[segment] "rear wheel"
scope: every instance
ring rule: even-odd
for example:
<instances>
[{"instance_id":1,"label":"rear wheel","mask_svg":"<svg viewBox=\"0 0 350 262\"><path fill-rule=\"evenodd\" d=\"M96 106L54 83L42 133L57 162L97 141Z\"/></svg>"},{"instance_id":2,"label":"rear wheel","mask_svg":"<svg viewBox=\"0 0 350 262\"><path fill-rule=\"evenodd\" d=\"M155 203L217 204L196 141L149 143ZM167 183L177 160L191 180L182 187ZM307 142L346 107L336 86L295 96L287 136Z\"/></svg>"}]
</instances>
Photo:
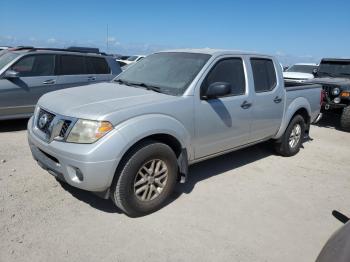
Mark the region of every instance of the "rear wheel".
<instances>
[{"instance_id":1,"label":"rear wheel","mask_svg":"<svg viewBox=\"0 0 350 262\"><path fill-rule=\"evenodd\" d=\"M275 143L275 150L280 154L287 157L292 156L298 153L302 144L305 132L306 125L303 117L299 115L297 115L293 117L280 141Z\"/></svg>"},{"instance_id":2,"label":"rear wheel","mask_svg":"<svg viewBox=\"0 0 350 262\"><path fill-rule=\"evenodd\" d=\"M340 122L341 126L342 129L346 131L350 132L350 106L348 106L344 108L342 113L341 116Z\"/></svg>"},{"instance_id":3,"label":"rear wheel","mask_svg":"<svg viewBox=\"0 0 350 262\"><path fill-rule=\"evenodd\" d=\"M176 156L172 149L167 145L156 141L148 141L141 144L128 153L119 174L117 173L111 188L111 197L114 203L127 214L130 216L141 216L155 211L162 207L171 193L173 192L176 182L178 169Z\"/></svg>"}]
</instances>

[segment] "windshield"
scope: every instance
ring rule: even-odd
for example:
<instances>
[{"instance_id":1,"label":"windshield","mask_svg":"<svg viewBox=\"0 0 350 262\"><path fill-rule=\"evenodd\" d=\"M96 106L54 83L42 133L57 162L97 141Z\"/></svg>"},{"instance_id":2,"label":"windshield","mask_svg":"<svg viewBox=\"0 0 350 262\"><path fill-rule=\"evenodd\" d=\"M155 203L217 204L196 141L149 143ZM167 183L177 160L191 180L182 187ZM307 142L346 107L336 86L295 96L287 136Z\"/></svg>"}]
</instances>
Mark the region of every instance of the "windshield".
<instances>
[{"instance_id":1,"label":"windshield","mask_svg":"<svg viewBox=\"0 0 350 262\"><path fill-rule=\"evenodd\" d=\"M129 61L134 61L139 57L137 56L131 56L126 60Z\"/></svg>"},{"instance_id":2,"label":"windshield","mask_svg":"<svg viewBox=\"0 0 350 262\"><path fill-rule=\"evenodd\" d=\"M130 84L142 84L145 86L152 86L157 88L160 92L172 95L182 95L188 86L203 67L210 57L210 55L204 54L172 52L171 52L158 53L148 56L132 66L118 76L114 81L124 82Z\"/></svg>"},{"instance_id":3,"label":"windshield","mask_svg":"<svg viewBox=\"0 0 350 262\"><path fill-rule=\"evenodd\" d=\"M322 61L319 67L317 74L317 76L321 77L325 76L338 77L350 77L350 62L349 60L345 60L343 61Z\"/></svg>"},{"instance_id":4,"label":"windshield","mask_svg":"<svg viewBox=\"0 0 350 262\"><path fill-rule=\"evenodd\" d=\"M5 66L12 61L17 57L19 56L19 54L10 52L7 52L0 55L0 70Z\"/></svg>"},{"instance_id":5,"label":"windshield","mask_svg":"<svg viewBox=\"0 0 350 262\"><path fill-rule=\"evenodd\" d=\"M288 72L294 72L307 73L312 74L314 70L318 68L316 65L294 65L292 66L285 71Z\"/></svg>"}]
</instances>

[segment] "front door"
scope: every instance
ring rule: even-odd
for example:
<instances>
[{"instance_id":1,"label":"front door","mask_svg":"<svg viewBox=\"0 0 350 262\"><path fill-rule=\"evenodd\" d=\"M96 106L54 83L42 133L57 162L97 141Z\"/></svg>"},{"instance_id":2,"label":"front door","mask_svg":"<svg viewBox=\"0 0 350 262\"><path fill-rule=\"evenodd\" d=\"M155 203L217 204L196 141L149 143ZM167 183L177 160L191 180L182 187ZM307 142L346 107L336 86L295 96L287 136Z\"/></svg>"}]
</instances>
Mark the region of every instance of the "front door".
<instances>
[{"instance_id":1,"label":"front door","mask_svg":"<svg viewBox=\"0 0 350 262\"><path fill-rule=\"evenodd\" d=\"M250 138L251 110L252 102L248 90L248 84L246 80L245 67L242 58L238 57L225 57L216 62L201 85L201 93L195 103L195 157L196 159L208 156L217 153L232 149L238 146L248 143ZM216 82L225 82L231 84L231 93L226 96L208 100L201 98L210 84Z\"/></svg>"},{"instance_id":2,"label":"front door","mask_svg":"<svg viewBox=\"0 0 350 262\"><path fill-rule=\"evenodd\" d=\"M0 79L0 117L20 115L27 115L33 113L36 103L43 94L55 90L54 88L57 78L55 75L55 55L41 55L26 55L8 69L18 72L18 77L9 79Z\"/></svg>"}]
</instances>

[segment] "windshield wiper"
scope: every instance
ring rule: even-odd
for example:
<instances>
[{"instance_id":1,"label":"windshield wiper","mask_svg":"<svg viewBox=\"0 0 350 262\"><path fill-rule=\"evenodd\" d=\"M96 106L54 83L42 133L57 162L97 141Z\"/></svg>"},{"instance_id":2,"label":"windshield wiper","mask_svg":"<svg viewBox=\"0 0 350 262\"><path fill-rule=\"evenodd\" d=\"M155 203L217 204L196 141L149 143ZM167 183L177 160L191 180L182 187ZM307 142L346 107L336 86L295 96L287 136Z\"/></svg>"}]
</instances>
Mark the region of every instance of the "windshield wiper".
<instances>
[{"instance_id":1,"label":"windshield wiper","mask_svg":"<svg viewBox=\"0 0 350 262\"><path fill-rule=\"evenodd\" d=\"M151 85L143 83L130 82L120 79L116 79L118 80L114 80L115 82L129 86L142 87L148 90L154 91L157 92L162 93L161 90L161 88L156 86Z\"/></svg>"},{"instance_id":2,"label":"windshield wiper","mask_svg":"<svg viewBox=\"0 0 350 262\"><path fill-rule=\"evenodd\" d=\"M137 86L145 88L145 89L161 93L161 88L156 86L151 85L143 83L139 83L129 82L129 84L133 86Z\"/></svg>"},{"instance_id":3,"label":"windshield wiper","mask_svg":"<svg viewBox=\"0 0 350 262\"><path fill-rule=\"evenodd\" d=\"M340 73L338 74L343 75L350 76L350 73L342 72L344 73Z\"/></svg>"},{"instance_id":4,"label":"windshield wiper","mask_svg":"<svg viewBox=\"0 0 350 262\"><path fill-rule=\"evenodd\" d=\"M120 79L116 79L115 81L114 79L114 82L118 82L117 83L126 85L130 86L132 84L124 80Z\"/></svg>"}]
</instances>

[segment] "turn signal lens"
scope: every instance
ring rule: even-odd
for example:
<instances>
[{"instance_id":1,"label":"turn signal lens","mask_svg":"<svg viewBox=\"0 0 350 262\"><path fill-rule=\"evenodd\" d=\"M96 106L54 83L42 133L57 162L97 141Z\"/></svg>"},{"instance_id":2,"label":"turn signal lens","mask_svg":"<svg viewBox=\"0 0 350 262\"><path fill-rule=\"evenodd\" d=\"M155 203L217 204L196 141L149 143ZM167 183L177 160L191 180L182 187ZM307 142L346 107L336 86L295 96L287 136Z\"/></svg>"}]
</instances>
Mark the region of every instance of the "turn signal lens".
<instances>
[{"instance_id":1,"label":"turn signal lens","mask_svg":"<svg viewBox=\"0 0 350 262\"><path fill-rule=\"evenodd\" d=\"M350 97L350 92L348 91L344 91L339 95L342 97Z\"/></svg>"},{"instance_id":2,"label":"turn signal lens","mask_svg":"<svg viewBox=\"0 0 350 262\"><path fill-rule=\"evenodd\" d=\"M99 127L97 132L95 136L98 140L100 138L113 129L113 127L111 123L104 121L102 122L100 122L100 127Z\"/></svg>"}]
</instances>

